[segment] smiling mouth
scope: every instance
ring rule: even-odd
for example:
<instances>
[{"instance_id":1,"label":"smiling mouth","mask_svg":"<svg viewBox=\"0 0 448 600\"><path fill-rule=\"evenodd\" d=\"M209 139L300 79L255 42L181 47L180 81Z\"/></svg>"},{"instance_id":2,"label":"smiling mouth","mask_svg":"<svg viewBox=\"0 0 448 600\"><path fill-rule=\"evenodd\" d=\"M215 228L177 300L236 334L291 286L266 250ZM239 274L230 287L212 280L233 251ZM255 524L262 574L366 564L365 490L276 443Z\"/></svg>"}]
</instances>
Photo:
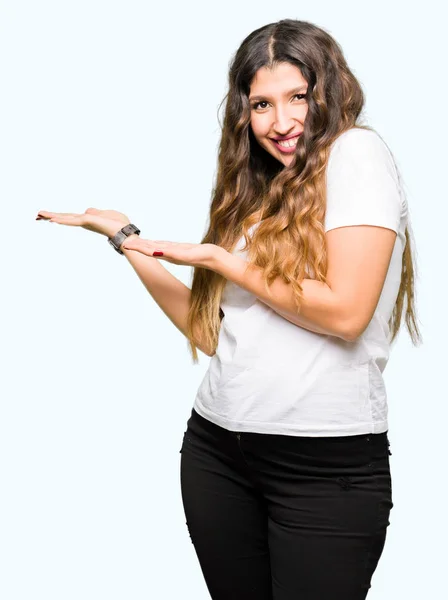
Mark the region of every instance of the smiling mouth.
<instances>
[{"instance_id":1,"label":"smiling mouth","mask_svg":"<svg viewBox=\"0 0 448 600\"><path fill-rule=\"evenodd\" d=\"M292 138L285 140L275 140L270 138L275 147L280 151L284 153L290 153L294 152L297 144L298 139L301 134L299 134Z\"/></svg>"}]
</instances>

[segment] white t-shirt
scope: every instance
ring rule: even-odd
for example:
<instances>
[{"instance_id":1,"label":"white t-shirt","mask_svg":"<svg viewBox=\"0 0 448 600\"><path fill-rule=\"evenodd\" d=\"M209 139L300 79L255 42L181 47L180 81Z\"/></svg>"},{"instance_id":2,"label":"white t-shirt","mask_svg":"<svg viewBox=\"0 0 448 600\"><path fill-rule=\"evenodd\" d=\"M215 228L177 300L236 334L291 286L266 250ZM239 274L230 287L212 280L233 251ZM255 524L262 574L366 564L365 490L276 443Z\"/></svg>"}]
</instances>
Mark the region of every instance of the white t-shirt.
<instances>
[{"instance_id":1,"label":"white t-shirt","mask_svg":"<svg viewBox=\"0 0 448 600\"><path fill-rule=\"evenodd\" d=\"M315 333L289 322L252 294L230 281L226 284L221 304L224 313L216 353L211 359L194 401L194 408L203 417L228 430L306 436L340 436L385 432L388 428L387 396L382 374L387 363L390 349L388 324L399 290L408 211L401 178L390 150L377 132L353 128L337 137L331 148L327 168L327 205L324 231L348 225L375 225L395 230L397 236L388 272L378 305L366 330L355 342L348 342L334 336ZM233 253L243 257L244 237L240 237Z\"/></svg>"}]
</instances>

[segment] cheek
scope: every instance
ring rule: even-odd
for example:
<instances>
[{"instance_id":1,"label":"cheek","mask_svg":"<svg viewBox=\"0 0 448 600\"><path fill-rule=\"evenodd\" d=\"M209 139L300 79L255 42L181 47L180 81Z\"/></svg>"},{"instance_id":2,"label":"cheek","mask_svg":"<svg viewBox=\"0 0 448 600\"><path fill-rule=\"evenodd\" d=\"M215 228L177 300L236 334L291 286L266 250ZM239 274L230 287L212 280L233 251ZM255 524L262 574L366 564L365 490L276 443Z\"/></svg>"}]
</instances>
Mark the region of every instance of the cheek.
<instances>
[{"instance_id":1,"label":"cheek","mask_svg":"<svg viewBox=\"0 0 448 600\"><path fill-rule=\"evenodd\" d=\"M252 132L256 142L261 145L263 143L262 140L263 136L262 136L259 128L251 126Z\"/></svg>"},{"instance_id":2,"label":"cheek","mask_svg":"<svg viewBox=\"0 0 448 600\"><path fill-rule=\"evenodd\" d=\"M267 119L264 119L262 115L256 115L251 118L250 124L255 137L258 138L265 136L269 133L269 123Z\"/></svg>"}]
</instances>

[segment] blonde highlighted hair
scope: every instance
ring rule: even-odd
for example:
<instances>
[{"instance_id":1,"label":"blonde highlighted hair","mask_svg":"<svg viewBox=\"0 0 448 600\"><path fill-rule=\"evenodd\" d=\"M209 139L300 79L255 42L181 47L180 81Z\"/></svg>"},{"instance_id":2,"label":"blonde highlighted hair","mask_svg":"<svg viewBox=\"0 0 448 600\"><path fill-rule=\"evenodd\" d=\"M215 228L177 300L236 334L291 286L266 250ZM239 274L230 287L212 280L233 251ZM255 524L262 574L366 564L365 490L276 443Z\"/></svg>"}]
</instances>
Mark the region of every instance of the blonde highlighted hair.
<instances>
[{"instance_id":1,"label":"blonde highlighted hair","mask_svg":"<svg viewBox=\"0 0 448 600\"><path fill-rule=\"evenodd\" d=\"M359 123L365 99L361 86L349 68L339 45L325 30L305 21L286 19L259 28L246 37L235 54L230 67L222 133L219 149L216 181L212 194L208 228L201 242L215 244L231 251L242 235L245 239L248 261L262 267L266 287L278 276L291 285L299 312L302 294L301 281L309 276L310 266L313 279L326 283L327 257L324 224L326 201L326 169L331 145L341 133L354 127L372 129ZM251 81L260 67L272 68L284 62L297 66L308 83L306 98L308 109L302 134L297 143L294 162L287 168L261 148L254 137L250 126L251 108L248 100ZM222 314L220 307L222 293L227 280L210 269L195 267L192 280L191 302L187 324L187 336L194 363L198 362L196 339L214 351L217 345ZM392 342L399 332L406 298L405 321L414 346L421 340L416 317L414 291L415 271L410 232L407 227L399 292L389 324ZM251 238L249 228L261 222Z\"/></svg>"}]
</instances>

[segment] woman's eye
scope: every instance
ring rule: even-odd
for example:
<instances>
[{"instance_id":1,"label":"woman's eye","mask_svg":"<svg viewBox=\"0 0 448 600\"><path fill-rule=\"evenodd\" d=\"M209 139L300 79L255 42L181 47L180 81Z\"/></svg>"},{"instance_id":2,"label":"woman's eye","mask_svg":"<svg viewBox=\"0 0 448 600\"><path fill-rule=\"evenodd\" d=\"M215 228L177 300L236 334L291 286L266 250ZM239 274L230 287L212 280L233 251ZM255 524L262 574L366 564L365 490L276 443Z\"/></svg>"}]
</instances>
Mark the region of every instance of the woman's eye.
<instances>
[{"instance_id":1,"label":"woman's eye","mask_svg":"<svg viewBox=\"0 0 448 600\"><path fill-rule=\"evenodd\" d=\"M256 110L259 108L263 109L267 107L265 107L259 106L262 104L267 104L267 101L261 101L254 103L252 106L253 109ZM306 94L296 94L293 96L294 98L299 97L300 100L306 98Z\"/></svg>"}]
</instances>

